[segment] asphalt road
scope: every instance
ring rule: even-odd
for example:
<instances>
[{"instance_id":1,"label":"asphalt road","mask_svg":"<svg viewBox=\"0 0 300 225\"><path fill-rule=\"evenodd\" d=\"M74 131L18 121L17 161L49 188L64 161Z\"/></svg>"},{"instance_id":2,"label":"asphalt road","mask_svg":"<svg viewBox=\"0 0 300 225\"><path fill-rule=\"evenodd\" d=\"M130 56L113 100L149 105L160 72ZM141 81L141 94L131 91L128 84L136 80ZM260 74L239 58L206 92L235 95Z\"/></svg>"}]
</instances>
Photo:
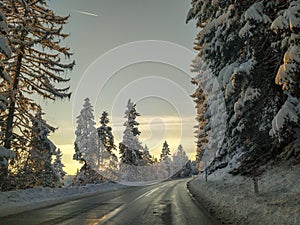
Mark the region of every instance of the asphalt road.
<instances>
[{"instance_id":1,"label":"asphalt road","mask_svg":"<svg viewBox=\"0 0 300 225\"><path fill-rule=\"evenodd\" d=\"M125 189L103 193L53 206L43 208L14 215L8 217L0 218L0 224L11 225L26 225L45 224L53 225L57 224L64 225L80 225L84 224L93 225L103 224L120 225L141 225L145 224L158 225L216 225L215 221L211 219L189 193L186 186L187 179L182 180L176 180L164 182L150 186L132 187Z\"/></svg>"}]
</instances>

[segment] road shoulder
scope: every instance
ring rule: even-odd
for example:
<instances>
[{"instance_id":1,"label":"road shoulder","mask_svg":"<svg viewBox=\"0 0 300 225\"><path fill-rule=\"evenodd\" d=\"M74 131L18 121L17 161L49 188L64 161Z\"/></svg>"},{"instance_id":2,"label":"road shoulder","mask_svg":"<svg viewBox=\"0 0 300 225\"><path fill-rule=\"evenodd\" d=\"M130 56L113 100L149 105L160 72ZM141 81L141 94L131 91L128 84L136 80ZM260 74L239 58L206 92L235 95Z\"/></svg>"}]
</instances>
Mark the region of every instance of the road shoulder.
<instances>
[{"instance_id":1,"label":"road shoulder","mask_svg":"<svg viewBox=\"0 0 300 225\"><path fill-rule=\"evenodd\" d=\"M122 185L115 183L111 183L107 182L102 184L82 186L75 187L57 188L47 188L39 187L31 189L10 191L6 192L0 192L0 217L3 217L20 213L32 210L56 205L61 204L65 202L87 197L106 192L127 188L129 186Z\"/></svg>"},{"instance_id":2,"label":"road shoulder","mask_svg":"<svg viewBox=\"0 0 300 225\"><path fill-rule=\"evenodd\" d=\"M188 188L191 193L210 214L224 224L228 225L232 224L255 225L276 225L289 224L293 225L300 224L300 181L299 177L300 165L281 165L279 166L273 166L266 171L259 179L259 195L255 195L253 191L253 182L251 178L237 176L233 176L227 173L221 174L213 174L208 177L208 182L205 182L205 178L201 176L193 180L188 183Z\"/></svg>"}]
</instances>

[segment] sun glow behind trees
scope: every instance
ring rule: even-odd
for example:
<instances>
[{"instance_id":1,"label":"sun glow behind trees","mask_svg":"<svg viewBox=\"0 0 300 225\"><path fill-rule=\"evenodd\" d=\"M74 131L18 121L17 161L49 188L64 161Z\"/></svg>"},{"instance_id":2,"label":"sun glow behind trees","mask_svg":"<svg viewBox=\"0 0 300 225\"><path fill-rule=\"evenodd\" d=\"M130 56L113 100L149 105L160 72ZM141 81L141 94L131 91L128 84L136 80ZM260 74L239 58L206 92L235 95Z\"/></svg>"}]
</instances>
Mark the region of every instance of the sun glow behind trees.
<instances>
[{"instance_id":1,"label":"sun glow behind trees","mask_svg":"<svg viewBox=\"0 0 300 225\"><path fill-rule=\"evenodd\" d=\"M188 161L188 158L181 144L172 158L169 146L165 140L161 151L160 158L155 158L149 151L147 145L144 147L139 139L140 134L138 118L141 116L136 109L136 105L129 98L124 115L124 124L123 138L117 150L111 128L109 125L110 120L106 111L103 112L100 121L101 126L97 129L98 137L95 136L96 131L95 127L93 106L90 103L89 97L84 100L83 107L77 119L76 139L74 143L75 155L72 157L83 165L77 173L73 183L75 185L81 185L92 182L93 183L103 182L103 180L111 180L119 182L135 182L154 181L166 179L175 174L185 167Z\"/></svg>"},{"instance_id":2,"label":"sun glow behind trees","mask_svg":"<svg viewBox=\"0 0 300 225\"><path fill-rule=\"evenodd\" d=\"M179 144L183 144L185 148L186 152L190 159L194 160L196 155L195 150L195 143L191 140L186 138L186 136L191 134L184 129L181 133L182 126L191 127L191 131L195 123L194 116L180 118L176 116L171 116L163 115L165 116L152 115L146 116L142 113L138 121L140 122L139 128L141 132L140 139L142 143L147 145L151 154L157 158L158 158L161 153L161 149L164 141L167 140L172 154L175 152ZM62 145L58 144L57 147L64 150L63 161L65 165L65 171L69 174L75 174L76 172L82 165L76 161L73 160L72 157L74 150L74 144L64 144ZM124 130L123 122L124 124L124 117L113 117L111 121L112 131L115 138L115 144L117 147L122 140L122 133ZM57 132L50 136L52 140L60 140L60 135L59 137ZM70 124L69 132L75 133L74 132L72 124ZM74 142L75 137L71 136L70 138L70 142ZM99 114L95 116L95 120L98 120ZM140 110L139 104L137 107ZM125 111L125 104L124 109Z\"/></svg>"},{"instance_id":3,"label":"sun glow behind trees","mask_svg":"<svg viewBox=\"0 0 300 225\"><path fill-rule=\"evenodd\" d=\"M187 138L187 136L191 133L181 126L189 127L192 131L195 124L194 116L178 118L178 116L158 115L145 115L145 112L142 112L138 121L140 122L139 128L141 132L140 141L148 146L150 153L158 159L161 153L161 149L164 141L167 140L172 154L175 152L179 144L183 145L189 158L193 160L195 159L195 145L194 141ZM65 165L64 170L69 174L75 174L77 170L82 166L79 162L73 160L74 146L73 144L57 144L57 147L63 150L63 161ZM115 144L117 147L122 140L122 133L124 130L123 122L125 121L123 117L113 117L111 120L111 124L113 135L115 139ZM60 127L58 131L51 135L50 139L54 141L54 143L68 142L73 143L75 139L74 135L70 135L69 140L62 140L59 131ZM74 134L76 126L76 124L70 124L68 130L70 133ZM100 124L98 122L101 114L96 114L95 119L98 127ZM144 111L143 109L137 104L138 112ZM123 109L124 111L126 104L124 104Z\"/></svg>"}]
</instances>

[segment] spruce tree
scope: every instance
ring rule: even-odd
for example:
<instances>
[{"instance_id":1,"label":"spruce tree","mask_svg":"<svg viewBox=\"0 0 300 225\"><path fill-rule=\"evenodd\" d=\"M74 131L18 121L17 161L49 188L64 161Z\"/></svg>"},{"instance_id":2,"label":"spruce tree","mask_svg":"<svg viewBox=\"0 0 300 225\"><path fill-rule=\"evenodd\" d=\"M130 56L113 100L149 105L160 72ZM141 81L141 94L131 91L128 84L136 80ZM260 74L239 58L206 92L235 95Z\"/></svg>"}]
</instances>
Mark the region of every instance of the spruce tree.
<instances>
[{"instance_id":1,"label":"spruce tree","mask_svg":"<svg viewBox=\"0 0 300 225\"><path fill-rule=\"evenodd\" d=\"M173 171L172 160L170 156L171 155L169 146L166 140L163 144L163 147L160 156L160 167L162 168L164 175L163 177L166 178L172 175Z\"/></svg>"},{"instance_id":2,"label":"spruce tree","mask_svg":"<svg viewBox=\"0 0 300 225\"><path fill-rule=\"evenodd\" d=\"M142 163L142 154L143 148L138 138L140 134L138 127L139 123L136 120L136 118L141 115L136 111L136 105L129 99L125 113L126 122L124 123L125 129L122 142L121 141L119 145L120 157L120 163L121 179L128 181L136 181L140 180L141 176L141 171L139 171L139 167Z\"/></svg>"},{"instance_id":3,"label":"spruce tree","mask_svg":"<svg viewBox=\"0 0 300 225\"><path fill-rule=\"evenodd\" d=\"M50 132L54 132L56 128L50 127L42 117L43 113L41 111L32 119L32 123L31 140L30 145L29 156L26 162L23 176L23 184L21 183L19 187L24 188L39 186L55 187L59 182L59 177L54 168L52 162L52 158L56 153L56 146L48 138Z\"/></svg>"},{"instance_id":4,"label":"spruce tree","mask_svg":"<svg viewBox=\"0 0 300 225\"><path fill-rule=\"evenodd\" d=\"M108 125L110 121L108 117L108 113L105 111L104 111L101 116L100 121L101 126L97 129L98 135L106 150L111 153L112 151L116 149L116 147L114 143L114 137L112 133L112 128L109 126Z\"/></svg>"},{"instance_id":5,"label":"spruce tree","mask_svg":"<svg viewBox=\"0 0 300 225\"><path fill-rule=\"evenodd\" d=\"M142 158L142 152L143 148L141 144L138 139L140 132L138 128L139 123L136 121L136 117L140 116L140 115L136 110L136 104L135 104L129 99L127 106L127 110L125 112L125 116L123 117L127 119L125 123L124 122L125 129L122 142L121 142L119 147L121 156L121 162L125 164L137 166Z\"/></svg>"},{"instance_id":6,"label":"spruce tree","mask_svg":"<svg viewBox=\"0 0 300 225\"><path fill-rule=\"evenodd\" d=\"M153 156L150 154L149 149L146 144L143 149L143 155L142 153L143 163L141 163L145 166L148 166L153 164L154 162Z\"/></svg>"},{"instance_id":7,"label":"spruce tree","mask_svg":"<svg viewBox=\"0 0 300 225\"><path fill-rule=\"evenodd\" d=\"M162 161L166 159L170 154L170 149L168 144L166 140L163 144L163 146L160 156L160 161Z\"/></svg>"},{"instance_id":8,"label":"spruce tree","mask_svg":"<svg viewBox=\"0 0 300 225\"><path fill-rule=\"evenodd\" d=\"M283 146L291 142L296 139L300 139L299 135L300 123L300 81L299 77L300 69L300 34L299 30L300 26L300 1L290 1L289 5L283 3L279 6L284 6L283 10L277 12L275 20L271 23L271 28L277 38L278 42L273 43L277 51L284 55L277 71L275 79L275 83L281 87L286 97L285 101L277 113L272 122L272 129L269 133L278 140ZM272 6L276 5L274 2Z\"/></svg>"},{"instance_id":9,"label":"spruce tree","mask_svg":"<svg viewBox=\"0 0 300 225\"><path fill-rule=\"evenodd\" d=\"M299 14L300 2L295 0L289 1L211 1L200 0L192 2L193 8L189 11L187 21L195 18L199 28L195 48L198 52L197 56L193 63L193 70L196 74L198 88L203 88L203 83L210 84L206 103L207 127L206 133L208 142L207 148L216 149L214 153L214 160L210 162L210 169L213 170L227 166L232 159L240 161L231 172L247 174L255 173L257 167L274 158L281 152L284 147L297 139L297 133L299 129L299 80L296 75L299 71L299 31L300 23ZM225 121L225 140L214 141L221 136L211 125L220 121ZM221 101L225 102L226 116L218 116L209 109L214 107L218 110ZM282 90L276 86L281 85ZM210 72L211 76L207 76Z\"/></svg>"},{"instance_id":10,"label":"spruce tree","mask_svg":"<svg viewBox=\"0 0 300 225\"><path fill-rule=\"evenodd\" d=\"M177 150L173 155L173 159L174 169L175 171L173 172L176 172L180 170L187 164L188 160L188 158L185 151L182 146L183 145L179 145Z\"/></svg>"},{"instance_id":11,"label":"spruce tree","mask_svg":"<svg viewBox=\"0 0 300 225\"><path fill-rule=\"evenodd\" d=\"M55 153L55 158L53 164L54 169L56 173L59 178L59 181L60 185L58 186L63 186L64 177L66 174L66 173L63 168L66 166L62 163L62 155L63 155L60 149L56 149L58 150Z\"/></svg>"},{"instance_id":12,"label":"spruce tree","mask_svg":"<svg viewBox=\"0 0 300 225\"><path fill-rule=\"evenodd\" d=\"M100 123L101 125L97 130L98 135L100 144L100 150L97 156L98 160L98 165L102 165L99 167L102 167L106 165L106 167L109 166L110 162L108 161L113 160L114 162L114 157L111 158L111 155L115 153L112 152L116 149L116 147L114 143L114 137L112 133L112 129L109 125L110 120L109 122L108 113L104 110L100 119ZM103 162L107 160L107 163Z\"/></svg>"},{"instance_id":13,"label":"spruce tree","mask_svg":"<svg viewBox=\"0 0 300 225\"><path fill-rule=\"evenodd\" d=\"M197 85L196 91L190 96L193 98L196 105L197 112L196 121L199 123L193 128L196 128L195 135L196 133L195 138L197 139L196 144L196 167L200 172L200 166L202 158L206 150L206 145L208 141L207 138L207 132L205 131L205 127L206 127L208 123L207 118L205 118L205 113L207 109L206 106L207 101L207 97L203 90L200 86L196 79L192 79L192 84Z\"/></svg>"},{"instance_id":14,"label":"spruce tree","mask_svg":"<svg viewBox=\"0 0 300 225\"><path fill-rule=\"evenodd\" d=\"M74 143L75 151L73 159L78 161L84 164L80 170L76 175L73 181L73 185L81 185L101 183L104 179L103 175L98 173L99 166L98 164L99 160L100 143L95 125L93 110L93 108L88 97L84 101L83 107L77 119L77 128L75 132L76 136L76 139Z\"/></svg>"},{"instance_id":15,"label":"spruce tree","mask_svg":"<svg viewBox=\"0 0 300 225\"><path fill-rule=\"evenodd\" d=\"M77 118L77 128L75 132L76 138L74 143L75 147L75 154L73 155L73 159L78 161L84 163L84 167L88 166L94 168L97 163L97 156L99 149L99 144L98 140L97 131L95 127L95 124L93 112L93 108L88 97L84 101L83 107L80 114Z\"/></svg>"}]
</instances>

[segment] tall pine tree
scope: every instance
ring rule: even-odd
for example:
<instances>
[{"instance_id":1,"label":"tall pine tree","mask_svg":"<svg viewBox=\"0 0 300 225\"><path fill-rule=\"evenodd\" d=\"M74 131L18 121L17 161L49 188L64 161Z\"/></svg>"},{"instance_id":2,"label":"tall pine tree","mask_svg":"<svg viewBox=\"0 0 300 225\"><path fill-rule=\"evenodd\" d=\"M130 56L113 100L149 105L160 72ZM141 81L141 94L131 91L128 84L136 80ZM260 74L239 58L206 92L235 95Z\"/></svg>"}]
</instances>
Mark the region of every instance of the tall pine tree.
<instances>
[{"instance_id":1,"label":"tall pine tree","mask_svg":"<svg viewBox=\"0 0 300 225\"><path fill-rule=\"evenodd\" d=\"M63 155L60 149L56 149L58 150L55 153L55 158L53 164L54 169L56 173L59 178L59 185L57 186L63 186L64 182L64 177L66 174L66 173L63 168L66 166L62 163L62 155Z\"/></svg>"},{"instance_id":2,"label":"tall pine tree","mask_svg":"<svg viewBox=\"0 0 300 225\"><path fill-rule=\"evenodd\" d=\"M121 141L119 145L120 157L120 163L121 179L128 181L135 181L140 180L141 175L138 166L141 165L142 159L142 154L143 148L138 138L140 134L138 127L139 123L136 120L136 118L141 115L136 111L136 105L129 99L125 113L126 122L124 123L125 129L122 142Z\"/></svg>"},{"instance_id":3,"label":"tall pine tree","mask_svg":"<svg viewBox=\"0 0 300 225\"><path fill-rule=\"evenodd\" d=\"M75 145L75 154L73 155L73 159L78 161L84 163L84 167L88 166L94 168L97 164L97 156L99 149L98 139L97 132L95 125L93 110L93 107L90 102L89 97L84 100L83 108L80 112L80 114L77 118L77 128L75 132L76 138L74 145Z\"/></svg>"},{"instance_id":4,"label":"tall pine tree","mask_svg":"<svg viewBox=\"0 0 300 225\"><path fill-rule=\"evenodd\" d=\"M60 179L53 166L52 162L52 158L56 153L56 146L48 138L50 132L54 132L56 128L50 127L42 117L43 113L41 111L32 119L32 123L31 140L30 145L29 156L25 164L25 168L22 175L23 177L19 187L24 188L39 186L55 187L60 183Z\"/></svg>"},{"instance_id":5,"label":"tall pine tree","mask_svg":"<svg viewBox=\"0 0 300 225\"><path fill-rule=\"evenodd\" d=\"M104 168L109 166L110 164L110 160L111 160L115 161L115 157L111 157L112 155L116 155L112 152L117 149L114 143L114 137L112 133L112 129L109 125L110 120L109 122L108 113L104 110L100 119L100 123L101 125L97 130L98 135L100 144L100 150L98 156L97 155L98 161L98 165L100 165L100 169L104 169Z\"/></svg>"},{"instance_id":6,"label":"tall pine tree","mask_svg":"<svg viewBox=\"0 0 300 225\"><path fill-rule=\"evenodd\" d=\"M187 164L188 160L188 156L187 156L185 151L182 146L183 145L179 145L177 150L173 155L174 172L176 172L180 170Z\"/></svg>"},{"instance_id":7,"label":"tall pine tree","mask_svg":"<svg viewBox=\"0 0 300 225\"><path fill-rule=\"evenodd\" d=\"M163 147L160 156L160 166L162 167L164 174L165 172L164 178L166 178L172 175L173 175L173 169L172 160L170 156L171 154L169 146L166 140L163 144Z\"/></svg>"},{"instance_id":8,"label":"tall pine tree","mask_svg":"<svg viewBox=\"0 0 300 225\"><path fill-rule=\"evenodd\" d=\"M168 144L166 140L163 144L163 146L160 156L160 161L162 161L166 159L170 154L170 149Z\"/></svg>"},{"instance_id":9,"label":"tall pine tree","mask_svg":"<svg viewBox=\"0 0 300 225\"><path fill-rule=\"evenodd\" d=\"M146 144L143 149L143 155L142 153L143 161L142 165L145 166L149 166L153 164L154 162L153 156L150 154L149 149Z\"/></svg>"},{"instance_id":10,"label":"tall pine tree","mask_svg":"<svg viewBox=\"0 0 300 225\"><path fill-rule=\"evenodd\" d=\"M139 141L138 137L140 134L140 130L139 132L138 127L139 123L136 120L136 118L141 115L136 111L136 104L135 104L129 99L127 106L127 110L125 112L125 116L123 117L127 119L125 123L124 122L125 129L122 142L121 142L119 147L120 149L121 158L121 162L125 164L137 166L139 165L139 162L142 158L142 152L143 148L140 142Z\"/></svg>"},{"instance_id":11,"label":"tall pine tree","mask_svg":"<svg viewBox=\"0 0 300 225\"><path fill-rule=\"evenodd\" d=\"M77 118L77 128L75 132L76 136L76 139L74 143L75 150L75 154L73 155L73 159L78 161L84 164L80 170L76 175L73 181L73 185L84 185L94 183L100 183L104 180L103 175L98 173L99 165L98 166L99 158L100 144L96 127L95 129L95 124L93 111L93 107L90 102L89 98L85 98L83 108L80 112L80 114Z\"/></svg>"},{"instance_id":12,"label":"tall pine tree","mask_svg":"<svg viewBox=\"0 0 300 225\"><path fill-rule=\"evenodd\" d=\"M101 126L97 129L98 135L101 141L105 147L105 149L111 153L112 151L116 149L116 147L114 143L114 138L112 133L112 129L109 125L110 119L109 121L108 114L106 111L104 111L101 116L100 121Z\"/></svg>"}]
</instances>

